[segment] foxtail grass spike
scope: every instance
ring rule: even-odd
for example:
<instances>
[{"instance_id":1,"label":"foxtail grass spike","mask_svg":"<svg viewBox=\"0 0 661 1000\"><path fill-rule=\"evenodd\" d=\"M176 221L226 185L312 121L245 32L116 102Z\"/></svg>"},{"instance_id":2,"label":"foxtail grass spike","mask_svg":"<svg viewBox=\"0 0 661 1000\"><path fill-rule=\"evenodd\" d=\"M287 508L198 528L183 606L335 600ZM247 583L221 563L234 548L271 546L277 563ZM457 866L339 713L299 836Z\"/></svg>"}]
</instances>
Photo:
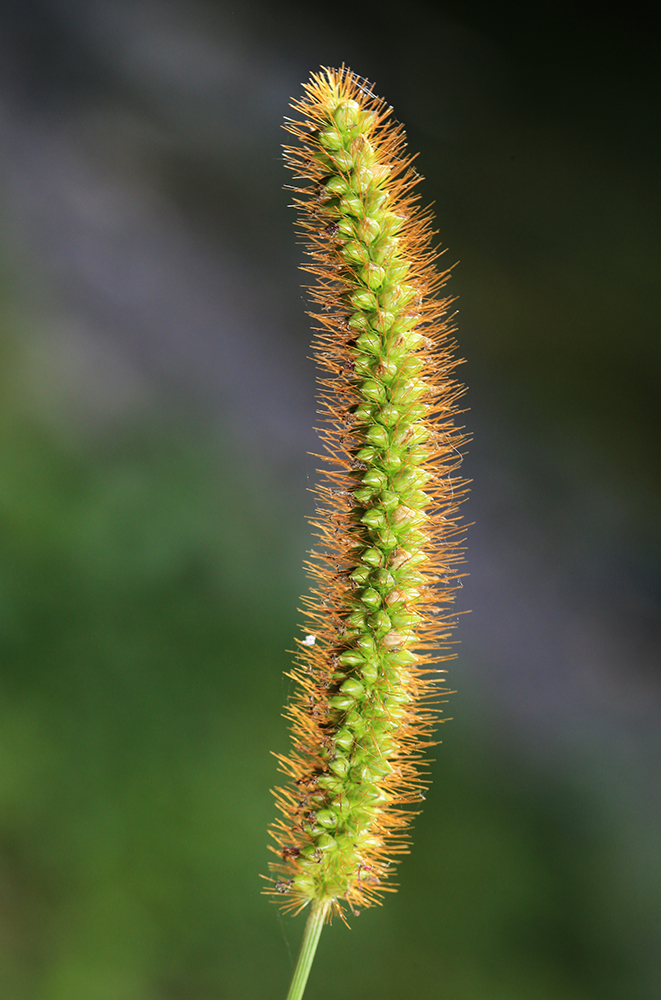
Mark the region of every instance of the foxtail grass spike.
<instances>
[{"instance_id":1,"label":"foxtail grass spike","mask_svg":"<svg viewBox=\"0 0 661 1000\"><path fill-rule=\"evenodd\" d=\"M356 914L391 890L395 858L408 850L408 828L427 786L424 768L443 689L438 664L450 658L453 601L462 554L458 507L467 490L457 473L465 438L454 422L462 389L455 381L450 299L437 297L450 272L436 270L431 214L419 207L416 187L420 179L406 150L404 130L366 83L344 67L313 74L294 110L299 117L285 125L298 144L285 147L286 165L295 173L294 200L309 261L303 268L313 275L314 354L321 371L320 394L325 465L314 524L319 542L307 566L314 585L304 603L305 629L291 674L297 690L286 712L294 741L290 755L277 758L289 782L275 791L280 816L271 829L276 845L269 890L293 913L311 904L311 916Z\"/></svg>"}]
</instances>

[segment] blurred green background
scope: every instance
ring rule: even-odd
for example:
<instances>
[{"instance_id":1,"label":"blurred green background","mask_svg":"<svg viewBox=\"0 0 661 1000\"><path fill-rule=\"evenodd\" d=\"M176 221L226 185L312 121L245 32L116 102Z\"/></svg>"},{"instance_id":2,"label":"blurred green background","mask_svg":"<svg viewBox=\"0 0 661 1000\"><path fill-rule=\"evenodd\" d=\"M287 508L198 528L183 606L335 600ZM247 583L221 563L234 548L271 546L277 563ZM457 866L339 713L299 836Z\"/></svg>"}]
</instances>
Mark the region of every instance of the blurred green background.
<instances>
[{"instance_id":1,"label":"blurred green background","mask_svg":"<svg viewBox=\"0 0 661 1000\"><path fill-rule=\"evenodd\" d=\"M660 927L658 400L659 354L658 49L650 5L634 4L610 14L584 5L465 2L307 5L170 0L6 0L0 11L0 356L0 996L9 1000L274 1000L284 997L302 927L260 895L276 768L270 753L288 746L281 712L291 687L283 677L296 631L316 461L314 374L280 147L282 116L312 69L345 61L394 106L418 158L453 273L473 443L464 468L475 484L465 515L471 527L459 657L449 673L453 694L424 812L416 822L413 852L400 865L400 892L344 928L339 922L324 933L308 989L310 1000L424 997L437 1000L651 1000L661 994Z\"/></svg>"}]
</instances>

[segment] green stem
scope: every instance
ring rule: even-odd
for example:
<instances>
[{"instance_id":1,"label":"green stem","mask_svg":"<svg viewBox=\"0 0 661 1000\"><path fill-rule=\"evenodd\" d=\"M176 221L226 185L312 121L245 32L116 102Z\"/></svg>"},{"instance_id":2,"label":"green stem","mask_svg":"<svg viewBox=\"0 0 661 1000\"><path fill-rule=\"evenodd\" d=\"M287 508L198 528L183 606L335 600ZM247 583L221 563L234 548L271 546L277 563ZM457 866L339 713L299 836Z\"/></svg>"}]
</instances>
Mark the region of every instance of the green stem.
<instances>
[{"instance_id":1,"label":"green stem","mask_svg":"<svg viewBox=\"0 0 661 1000\"><path fill-rule=\"evenodd\" d=\"M301 1000L303 995L325 919L330 905L330 901L314 901L305 927L303 938L297 960L296 966L289 991L286 1000Z\"/></svg>"}]
</instances>

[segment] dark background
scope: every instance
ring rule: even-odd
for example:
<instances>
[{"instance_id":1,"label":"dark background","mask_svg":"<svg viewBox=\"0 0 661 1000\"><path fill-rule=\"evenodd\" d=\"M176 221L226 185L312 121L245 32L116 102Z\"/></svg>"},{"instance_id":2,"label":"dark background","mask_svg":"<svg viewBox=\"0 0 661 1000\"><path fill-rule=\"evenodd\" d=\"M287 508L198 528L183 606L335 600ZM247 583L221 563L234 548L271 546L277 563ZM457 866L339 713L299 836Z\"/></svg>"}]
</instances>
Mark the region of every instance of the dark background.
<instances>
[{"instance_id":1,"label":"dark background","mask_svg":"<svg viewBox=\"0 0 661 1000\"><path fill-rule=\"evenodd\" d=\"M475 484L465 512L471 527L459 659L450 669L452 696L424 812L416 822L413 853L400 864L400 892L352 923L324 931L308 997L353 1000L652 1000L661 993L658 933L660 896L658 399L659 353L658 47L653 5L599 6L479 2L279 4L170 0L5 1L0 7L0 354L0 629L0 996L9 1000L205 1000L284 997L304 918L283 918L260 892L276 768L269 751L285 751L285 671L297 625L315 467L314 378L295 239L280 153L282 116L312 69L346 62L395 107L418 161L454 274L472 443L463 469Z\"/></svg>"}]
</instances>

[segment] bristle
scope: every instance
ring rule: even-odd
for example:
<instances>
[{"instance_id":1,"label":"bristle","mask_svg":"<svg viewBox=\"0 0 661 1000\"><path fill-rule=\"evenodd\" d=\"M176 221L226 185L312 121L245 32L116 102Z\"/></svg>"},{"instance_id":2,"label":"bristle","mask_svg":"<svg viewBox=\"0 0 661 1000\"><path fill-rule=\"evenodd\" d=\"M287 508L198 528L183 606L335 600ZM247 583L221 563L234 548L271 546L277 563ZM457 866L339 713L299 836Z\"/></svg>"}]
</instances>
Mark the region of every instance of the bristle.
<instances>
[{"instance_id":1,"label":"bristle","mask_svg":"<svg viewBox=\"0 0 661 1000\"><path fill-rule=\"evenodd\" d=\"M344 67L314 74L294 108L301 118L284 126L300 143L285 148L286 164L296 174L295 203L309 260L303 268L313 275L314 354L321 371L319 396L323 410L324 480L317 490L318 508L312 523L319 543L306 567L314 584L303 602L307 636L299 645L292 673L298 692L287 710L293 739L292 753L278 759L289 783L274 793L282 816L271 828L280 860L271 866L276 876L269 891L282 898L285 908L296 912L312 901L325 901L341 916L344 902L354 914L392 890L393 856L407 852L409 823L426 788L424 756L432 740L442 688L437 664L452 657L449 640L454 621L447 616L458 582L463 548L457 510L467 486L457 475L465 436L453 423L462 389L452 377L456 363L447 299L436 297L450 273L435 271L431 214L418 206L417 177L406 150L404 131L368 84Z\"/></svg>"}]
</instances>

